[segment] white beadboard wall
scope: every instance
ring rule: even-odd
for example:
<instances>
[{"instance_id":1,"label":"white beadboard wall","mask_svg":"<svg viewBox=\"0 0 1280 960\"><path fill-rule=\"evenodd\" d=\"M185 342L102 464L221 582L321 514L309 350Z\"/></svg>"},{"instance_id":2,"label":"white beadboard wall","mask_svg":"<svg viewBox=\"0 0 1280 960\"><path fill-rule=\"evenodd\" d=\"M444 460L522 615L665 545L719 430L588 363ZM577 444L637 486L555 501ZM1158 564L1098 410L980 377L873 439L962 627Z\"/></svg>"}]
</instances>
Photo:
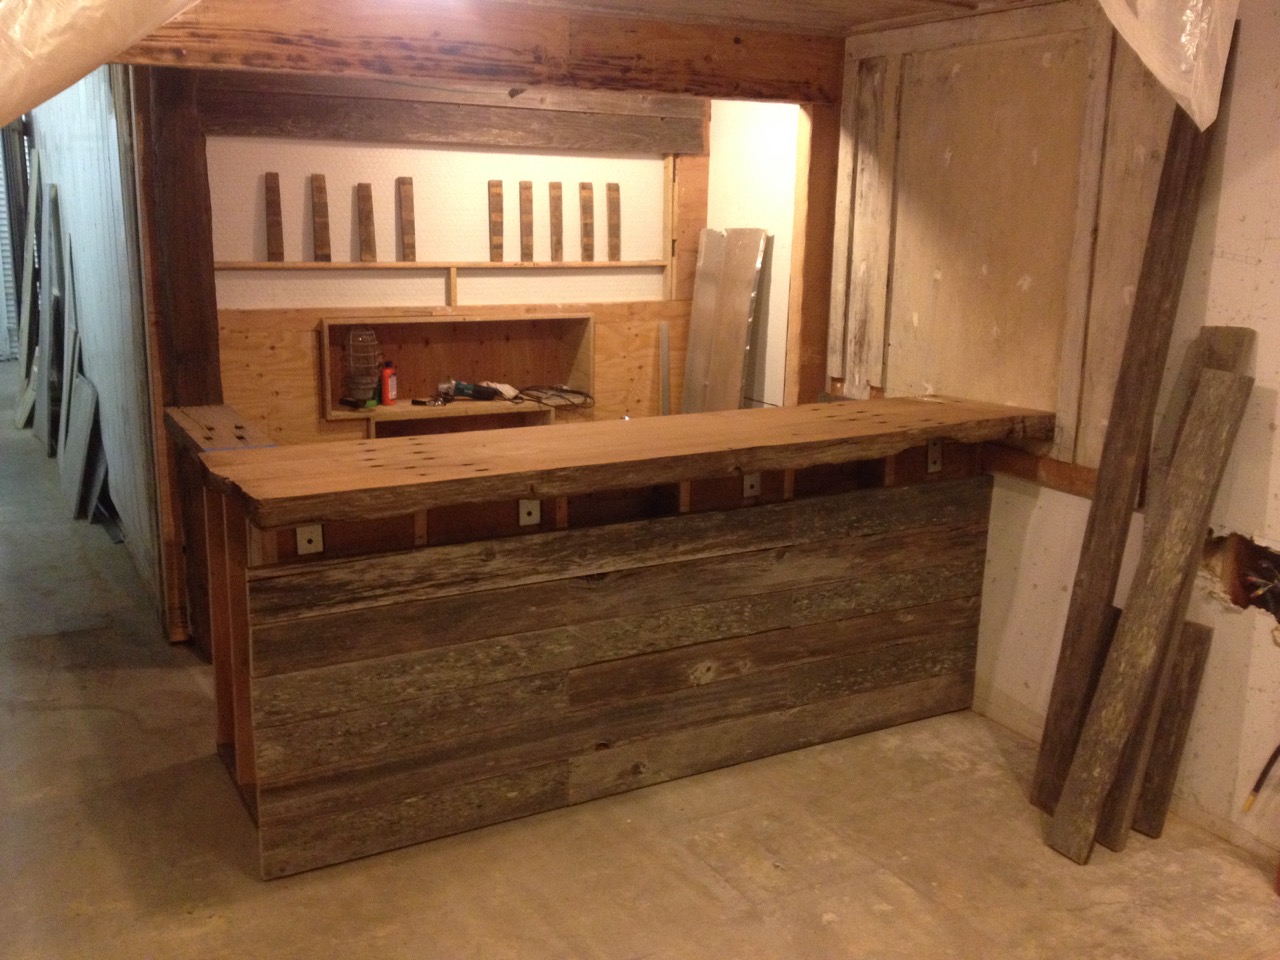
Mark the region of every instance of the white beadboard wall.
<instances>
[{"instance_id":1,"label":"white beadboard wall","mask_svg":"<svg viewBox=\"0 0 1280 960\"><path fill-rule=\"evenodd\" d=\"M1280 83L1280 7L1268 0L1242 0L1238 13L1241 24L1233 90L1217 123L1215 150L1182 297L1169 369L1176 370L1186 347L1203 324L1242 325L1258 330L1256 385L1211 518L1216 533L1237 532L1280 550L1280 445L1276 441L1280 390L1280 100L1274 94ZM1273 855L1280 846L1280 777L1274 775L1252 810L1243 812L1243 800L1280 737L1280 624L1257 609L1239 610L1222 601L1212 579L1200 576L1189 616L1214 628L1213 643L1175 794L1173 811L1242 846ZM976 709L1017 730L1037 737L1042 727L1088 510L1087 502L1052 491L1004 479L996 484L980 639ZM1128 562L1133 563L1134 539L1131 532Z\"/></svg>"},{"instance_id":2,"label":"white beadboard wall","mask_svg":"<svg viewBox=\"0 0 1280 960\"><path fill-rule=\"evenodd\" d=\"M207 146L216 261L265 261L265 172L280 173L285 261L311 260L310 175L325 174L333 261L359 260L354 196L357 182L372 184L378 261L396 260L395 178L413 177L418 261L488 261L488 180L504 181L504 257L519 261L519 181L533 182L535 261L550 260L548 182L563 183L564 259L580 259L579 182L594 185L596 260L607 258L606 183L620 183L623 261L663 259L664 167L661 157L535 153L455 148L378 145L276 138L210 137ZM445 304L445 283L441 272L220 271L216 277L219 308L433 305ZM612 302L663 298L662 270L466 271L459 276L460 304Z\"/></svg>"},{"instance_id":3,"label":"white beadboard wall","mask_svg":"<svg viewBox=\"0 0 1280 960\"><path fill-rule=\"evenodd\" d=\"M58 185L62 228L71 237L84 369L98 391L101 428L108 461L110 493L119 513L127 547L150 591L158 597L158 541L149 411L149 387L139 278L130 263L122 175L122 166L108 69L101 68L32 112L35 142L40 151L44 183Z\"/></svg>"}]
</instances>

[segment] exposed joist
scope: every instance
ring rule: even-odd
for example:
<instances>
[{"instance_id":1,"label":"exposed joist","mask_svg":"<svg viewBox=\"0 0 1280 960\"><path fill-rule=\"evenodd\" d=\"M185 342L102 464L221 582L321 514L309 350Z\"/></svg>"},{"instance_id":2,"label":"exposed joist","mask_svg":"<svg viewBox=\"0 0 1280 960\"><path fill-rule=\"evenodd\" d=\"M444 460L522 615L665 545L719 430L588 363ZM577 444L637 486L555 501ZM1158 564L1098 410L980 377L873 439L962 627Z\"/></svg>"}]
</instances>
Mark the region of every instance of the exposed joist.
<instances>
[{"instance_id":1,"label":"exposed joist","mask_svg":"<svg viewBox=\"0 0 1280 960\"><path fill-rule=\"evenodd\" d=\"M589 89L634 89L666 93L831 103L839 96L842 43L838 38L708 25L675 25L643 20L572 14L517 5L425 7L414 0L347 0L319 5L292 0L265 5L256 0L203 0L122 54L119 60L132 64L267 70L377 78L389 76L523 84L552 84Z\"/></svg>"}]
</instances>

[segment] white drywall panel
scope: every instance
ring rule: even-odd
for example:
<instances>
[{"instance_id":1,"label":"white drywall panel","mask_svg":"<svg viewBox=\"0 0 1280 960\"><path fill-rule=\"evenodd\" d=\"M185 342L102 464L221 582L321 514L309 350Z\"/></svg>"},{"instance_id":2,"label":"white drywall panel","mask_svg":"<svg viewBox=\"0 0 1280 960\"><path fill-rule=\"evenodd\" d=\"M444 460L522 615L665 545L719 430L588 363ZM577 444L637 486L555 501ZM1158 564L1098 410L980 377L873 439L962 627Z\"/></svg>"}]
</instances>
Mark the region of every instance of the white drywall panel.
<instances>
[{"instance_id":1,"label":"white drywall panel","mask_svg":"<svg viewBox=\"0 0 1280 960\"><path fill-rule=\"evenodd\" d=\"M756 399L779 407L783 403L796 173L800 112L798 105L739 101L712 101L707 226L712 229L761 228L771 235L771 252L760 288L761 303L756 318L761 327L753 338L752 354L749 358L749 384L755 384Z\"/></svg>"}]
</instances>

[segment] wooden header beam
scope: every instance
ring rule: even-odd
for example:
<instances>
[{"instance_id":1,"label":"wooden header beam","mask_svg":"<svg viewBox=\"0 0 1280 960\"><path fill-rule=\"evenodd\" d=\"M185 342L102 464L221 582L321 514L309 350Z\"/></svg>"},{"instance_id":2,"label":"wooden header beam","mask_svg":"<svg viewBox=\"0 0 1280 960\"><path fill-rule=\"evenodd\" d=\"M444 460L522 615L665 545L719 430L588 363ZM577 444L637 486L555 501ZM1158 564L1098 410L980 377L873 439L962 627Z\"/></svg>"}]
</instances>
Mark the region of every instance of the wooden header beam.
<instances>
[{"instance_id":1,"label":"wooden header beam","mask_svg":"<svg viewBox=\"0 0 1280 960\"><path fill-rule=\"evenodd\" d=\"M840 95L844 43L840 38L694 24L673 24L502 4L425 6L416 0L337 0L322 4L290 0L203 0L118 57L126 64L326 74L371 78L419 78L615 90L637 90L709 97L835 103Z\"/></svg>"}]
</instances>

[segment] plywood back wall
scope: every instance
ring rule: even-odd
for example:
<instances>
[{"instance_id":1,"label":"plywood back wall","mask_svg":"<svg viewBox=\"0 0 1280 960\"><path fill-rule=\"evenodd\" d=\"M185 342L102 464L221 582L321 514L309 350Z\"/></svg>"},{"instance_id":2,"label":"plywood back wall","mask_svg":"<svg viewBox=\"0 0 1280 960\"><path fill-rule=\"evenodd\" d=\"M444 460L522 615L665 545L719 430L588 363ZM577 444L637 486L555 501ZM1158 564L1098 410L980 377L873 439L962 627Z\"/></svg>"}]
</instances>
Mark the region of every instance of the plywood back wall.
<instances>
[{"instance_id":1,"label":"plywood back wall","mask_svg":"<svg viewBox=\"0 0 1280 960\"><path fill-rule=\"evenodd\" d=\"M356 183L372 183L378 260L391 261L397 258L395 180L406 175L414 179L417 260L422 261L488 261L488 180L504 182L504 260L520 259L518 184L523 179L533 182L534 260L550 260L548 182L563 183L565 260L579 260L578 183L595 185L598 260L605 253L605 183L621 184L622 259L629 261L662 259L664 167L661 157L541 153L437 147L371 145L255 137L209 137L208 157L216 261L265 261L264 173L280 173L285 261L310 260L312 255L310 174L326 175L333 260L359 260L353 198ZM294 306L445 304L445 284L440 272L385 273L218 273L218 302L221 309L271 308ZM660 269L539 273L516 271L459 277L461 303L618 302L662 297L663 281Z\"/></svg>"},{"instance_id":2,"label":"plywood back wall","mask_svg":"<svg viewBox=\"0 0 1280 960\"><path fill-rule=\"evenodd\" d=\"M298 443L363 437L362 423L325 421L321 416L319 327L321 320L362 318L375 323L378 318L444 315L520 317L542 313L588 314L594 317L596 406L593 412L596 419L658 415L659 411L658 357L660 324L669 328L673 407L678 409L688 330L690 301L650 301L646 302L561 304L551 306L481 307L452 311L446 308L351 309L327 308L224 310L219 311L221 369L225 400L249 421L263 428L276 443Z\"/></svg>"}]
</instances>

